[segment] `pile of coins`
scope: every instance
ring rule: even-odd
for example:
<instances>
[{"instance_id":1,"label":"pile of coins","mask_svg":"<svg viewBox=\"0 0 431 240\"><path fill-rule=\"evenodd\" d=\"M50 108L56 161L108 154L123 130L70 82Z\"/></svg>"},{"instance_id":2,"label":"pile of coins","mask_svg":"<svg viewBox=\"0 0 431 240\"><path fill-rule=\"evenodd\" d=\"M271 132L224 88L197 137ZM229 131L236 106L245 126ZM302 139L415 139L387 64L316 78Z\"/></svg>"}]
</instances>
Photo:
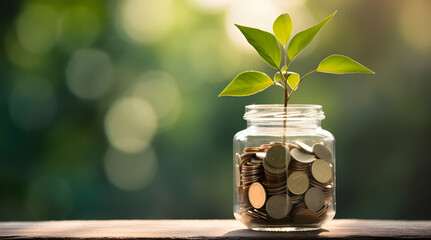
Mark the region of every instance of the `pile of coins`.
<instances>
[{"instance_id":1,"label":"pile of coins","mask_svg":"<svg viewBox=\"0 0 431 240\"><path fill-rule=\"evenodd\" d=\"M301 226L323 222L332 203L333 179L332 152L320 142L310 146L297 140L294 144L290 143L283 144L279 142L273 142L256 147L246 148L242 154L236 154L235 176L241 217L244 221L272 224L289 224L293 226Z\"/></svg>"}]
</instances>

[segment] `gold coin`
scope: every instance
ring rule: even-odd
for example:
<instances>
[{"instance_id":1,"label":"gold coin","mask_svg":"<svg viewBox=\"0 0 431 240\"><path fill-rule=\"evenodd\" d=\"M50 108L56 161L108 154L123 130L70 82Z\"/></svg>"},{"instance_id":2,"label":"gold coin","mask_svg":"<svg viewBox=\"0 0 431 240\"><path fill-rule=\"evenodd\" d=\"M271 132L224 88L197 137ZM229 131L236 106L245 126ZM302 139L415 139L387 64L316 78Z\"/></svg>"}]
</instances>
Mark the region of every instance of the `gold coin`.
<instances>
[{"instance_id":1,"label":"gold coin","mask_svg":"<svg viewBox=\"0 0 431 240\"><path fill-rule=\"evenodd\" d=\"M332 177L332 171L331 167L327 161L319 159L315 161L314 161L311 168L312 176L313 174L314 179L321 183L326 183L330 181Z\"/></svg>"},{"instance_id":2,"label":"gold coin","mask_svg":"<svg viewBox=\"0 0 431 240\"><path fill-rule=\"evenodd\" d=\"M315 187L311 188L310 188L306 193L304 198L306 206L310 209L317 212L318 211L324 206L325 202L325 197L323 192L319 189Z\"/></svg>"},{"instance_id":3,"label":"gold coin","mask_svg":"<svg viewBox=\"0 0 431 240\"><path fill-rule=\"evenodd\" d=\"M300 141L296 141L294 142L298 145L304 150L309 153L313 153L313 151L312 147Z\"/></svg>"},{"instance_id":4,"label":"gold coin","mask_svg":"<svg viewBox=\"0 0 431 240\"><path fill-rule=\"evenodd\" d=\"M292 202L288 196L286 195L275 195L271 197L267 201L266 205L266 209L269 216L275 219L281 219L287 216L287 214L291 211L292 207Z\"/></svg>"},{"instance_id":5,"label":"gold coin","mask_svg":"<svg viewBox=\"0 0 431 240\"><path fill-rule=\"evenodd\" d=\"M260 208L264 206L266 199L266 192L264 187L258 182L254 182L250 187L248 191L248 195L250 203L254 208Z\"/></svg>"},{"instance_id":6,"label":"gold coin","mask_svg":"<svg viewBox=\"0 0 431 240\"><path fill-rule=\"evenodd\" d=\"M317 220L317 216L316 212L310 209L304 209L296 214L293 219L293 222L296 224L311 224L316 222Z\"/></svg>"},{"instance_id":7,"label":"gold coin","mask_svg":"<svg viewBox=\"0 0 431 240\"><path fill-rule=\"evenodd\" d=\"M315 156L314 155L307 152L300 148L293 148L290 152L291 156L296 160L303 163L308 163L312 162L315 158Z\"/></svg>"},{"instance_id":8,"label":"gold coin","mask_svg":"<svg viewBox=\"0 0 431 240\"><path fill-rule=\"evenodd\" d=\"M294 171L288 176L287 183L288 188L291 193L298 195L303 194L308 188L309 184L309 180L307 175L306 174L302 172Z\"/></svg>"},{"instance_id":9,"label":"gold coin","mask_svg":"<svg viewBox=\"0 0 431 240\"><path fill-rule=\"evenodd\" d=\"M332 154L330 150L322 144L321 144L318 143L313 145L312 149L314 153L319 158L327 161L331 161L332 159Z\"/></svg>"},{"instance_id":10,"label":"gold coin","mask_svg":"<svg viewBox=\"0 0 431 240\"><path fill-rule=\"evenodd\" d=\"M235 166L235 182L237 187L239 187L241 185L240 172L239 166L237 163Z\"/></svg>"},{"instance_id":11,"label":"gold coin","mask_svg":"<svg viewBox=\"0 0 431 240\"><path fill-rule=\"evenodd\" d=\"M265 160L273 167L276 168L285 168L288 164L290 161L290 153L287 148L281 145L276 145L272 147L266 152Z\"/></svg>"}]
</instances>

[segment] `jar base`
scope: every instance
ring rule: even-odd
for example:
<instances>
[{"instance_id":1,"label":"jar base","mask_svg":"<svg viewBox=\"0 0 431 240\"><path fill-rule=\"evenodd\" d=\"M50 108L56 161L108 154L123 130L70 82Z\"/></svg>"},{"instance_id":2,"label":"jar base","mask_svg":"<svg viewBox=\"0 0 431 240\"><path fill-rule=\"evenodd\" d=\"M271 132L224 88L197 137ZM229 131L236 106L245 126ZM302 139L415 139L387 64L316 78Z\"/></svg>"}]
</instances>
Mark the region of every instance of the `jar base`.
<instances>
[{"instance_id":1,"label":"jar base","mask_svg":"<svg viewBox=\"0 0 431 240\"><path fill-rule=\"evenodd\" d=\"M279 227L252 227L251 230L255 231L274 232L297 232L312 231L316 231L322 229L319 227Z\"/></svg>"}]
</instances>

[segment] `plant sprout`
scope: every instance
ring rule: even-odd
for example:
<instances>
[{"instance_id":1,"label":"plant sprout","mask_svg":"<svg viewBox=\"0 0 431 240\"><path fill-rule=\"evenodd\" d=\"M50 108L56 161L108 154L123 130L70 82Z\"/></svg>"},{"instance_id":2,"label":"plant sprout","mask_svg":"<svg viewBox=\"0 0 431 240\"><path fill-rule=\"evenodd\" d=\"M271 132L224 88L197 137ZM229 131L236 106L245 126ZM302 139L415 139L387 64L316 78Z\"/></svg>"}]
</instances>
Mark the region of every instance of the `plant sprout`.
<instances>
[{"instance_id":1,"label":"plant sprout","mask_svg":"<svg viewBox=\"0 0 431 240\"><path fill-rule=\"evenodd\" d=\"M287 45L289 39L292 31L292 22L289 14L285 13L279 16L273 23L273 30L274 34L254 28L239 25L235 24L245 37L247 41L251 44L266 63L277 71L273 79L263 72L255 71L245 71L236 76L232 81L218 96L248 96L262 91L272 85L276 85L284 88L284 107L286 108L288 102L292 95L298 88L299 84L308 76L317 72L335 74L361 73L374 74L374 72L348 57L342 55L336 54L331 55L321 61L317 68L307 73L301 77L298 73L289 71L290 64L304 48L308 46L319 32L331 19L337 13L335 12L317 24L307 29L296 34ZM280 65L284 56L284 66Z\"/></svg>"}]
</instances>

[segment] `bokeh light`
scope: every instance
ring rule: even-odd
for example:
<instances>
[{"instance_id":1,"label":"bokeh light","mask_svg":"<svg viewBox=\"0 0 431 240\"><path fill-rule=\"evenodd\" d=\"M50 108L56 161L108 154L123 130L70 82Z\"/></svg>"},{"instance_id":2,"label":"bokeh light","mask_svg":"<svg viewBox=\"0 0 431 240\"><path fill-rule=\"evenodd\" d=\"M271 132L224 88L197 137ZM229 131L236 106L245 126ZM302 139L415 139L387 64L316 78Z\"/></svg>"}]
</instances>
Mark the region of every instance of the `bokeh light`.
<instances>
[{"instance_id":1,"label":"bokeh light","mask_svg":"<svg viewBox=\"0 0 431 240\"><path fill-rule=\"evenodd\" d=\"M17 24L17 28L18 38L21 44L28 50L37 53L44 53L50 50L54 44L58 36L58 23L59 17L57 11L53 8L48 5L36 4L30 4L23 11L18 19Z\"/></svg>"},{"instance_id":2,"label":"bokeh light","mask_svg":"<svg viewBox=\"0 0 431 240\"><path fill-rule=\"evenodd\" d=\"M424 25L419 23L424 22L431 23L431 2L424 0L413 1L403 2L400 12L399 18L401 33L404 38L411 46L420 50L429 51L431 48L431 31L424 29Z\"/></svg>"},{"instance_id":3,"label":"bokeh light","mask_svg":"<svg viewBox=\"0 0 431 240\"><path fill-rule=\"evenodd\" d=\"M59 24L59 40L63 46L69 49L73 49L75 47L83 47L90 46L96 39L100 33L102 28L102 24L98 11L92 8L85 5L80 5L74 6L68 8L63 11L60 17Z\"/></svg>"},{"instance_id":4,"label":"bokeh light","mask_svg":"<svg viewBox=\"0 0 431 240\"><path fill-rule=\"evenodd\" d=\"M95 99L104 95L109 89L112 83L114 77L113 73L113 69L110 57L103 51L92 49L87 49L85 50L80 50L74 54L67 65L66 72L67 83L72 93L81 98L88 99Z\"/></svg>"},{"instance_id":5,"label":"bokeh light","mask_svg":"<svg viewBox=\"0 0 431 240\"><path fill-rule=\"evenodd\" d=\"M227 0L216 0L218 1L210 0L189 0L190 4L194 7L198 9L207 13L217 13L221 11L226 9L226 7L233 1Z\"/></svg>"},{"instance_id":6,"label":"bokeh light","mask_svg":"<svg viewBox=\"0 0 431 240\"><path fill-rule=\"evenodd\" d=\"M40 78L26 78L17 81L14 85L9 98L9 109L10 115L15 125L23 129L29 130L38 129L47 126L52 120L55 114L57 107L57 101L54 95L54 90L51 84L47 80Z\"/></svg>"},{"instance_id":7,"label":"bokeh light","mask_svg":"<svg viewBox=\"0 0 431 240\"><path fill-rule=\"evenodd\" d=\"M150 143L157 129L158 124L157 119L157 115L151 104L141 98L133 97L126 98L122 98L116 101L111 107L105 118L105 129L108 139L112 145L119 150L129 153L136 153L146 148Z\"/></svg>"},{"instance_id":8,"label":"bokeh light","mask_svg":"<svg viewBox=\"0 0 431 240\"><path fill-rule=\"evenodd\" d=\"M168 0L68 1L25 0L21 1L4 1L0 8L0 188L0 221L72 219L232 218L232 136L247 125L242 117L245 105L281 103L283 94L280 88L270 87L263 92L249 97L233 98L217 96L236 75L243 71L258 70L273 76L275 72L259 56L233 23L272 31L272 23L280 13L289 12L293 22L293 34L312 26L336 10L337 14L292 64L290 70L303 74L315 67L322 59L333 53L345 54L375 71L376 75L342 75L313 74L304 81L289 103L321 104L326 116L322 127L332 132L337 140L337 218L361 218L430 219L431 207L427 202L431 197L428 185L431 162L426 158L430 132L431 72L431 2L426 0L352 0L348 1L270 0Z\"/></svg>"},{"instance_id":9,"label":"bokeh light","mask_svg":"<svg viewBox=\"0 0 431 240\"><path fill-rule=\"evenodd\" d=\"M143 1L139 0L126 0L119 3L121 6L117 9L119 9L120 24L127 36L139 43L143 43L145 44L154 42L166 36L174 26L175 20L175 9L173 0L147 0Z\"/></svg>"},{"instance_id":10,"label":"bokeh light","mask_svg":"<svg viewBox=\"0 0 431 240\"><path fill-rule=\"evenodd\" d=\"M178 117L179 113L181 112L182 102L182 98L175 79L172 76L165 72L157 71L151 71L143 74L135 80L129 91L132 97L140 98L149 102L156 112L160 128L165 128L173 125Z\"/></svg>"},{"instance_id":11,"label":"bokeh light","mask_svg":"<svg viewBox=\"0 0 431 240\"><path fill-rule=\"evenodd\" d=\"M152 148L148 148L143 151L131 154L125 153L112 148L110 148L105 155L105 171L111 183L120 189L127 191L136 191L145 188L151 182L155 175L157 170L157 158Z\"/></svg>"}]
</instances>

